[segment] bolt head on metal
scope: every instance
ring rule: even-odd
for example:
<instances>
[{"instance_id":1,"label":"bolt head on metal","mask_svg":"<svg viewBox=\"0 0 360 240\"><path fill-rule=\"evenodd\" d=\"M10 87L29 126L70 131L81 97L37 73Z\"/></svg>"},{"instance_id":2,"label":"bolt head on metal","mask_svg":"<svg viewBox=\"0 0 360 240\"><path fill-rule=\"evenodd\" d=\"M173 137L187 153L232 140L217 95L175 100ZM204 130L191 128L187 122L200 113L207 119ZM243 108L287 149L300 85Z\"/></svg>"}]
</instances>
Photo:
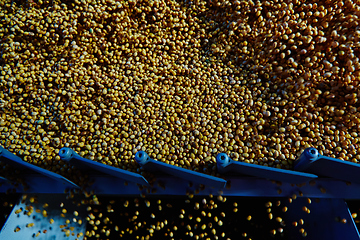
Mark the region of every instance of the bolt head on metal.
<instances>
[{"instance_id":1,"label":"bolt head on metal","mask_svg":"<svg viewBox=\"0 0 360 240\"><path fill-rule=\"evenodd\" d=\"M308 158L312 160L318 158L319 154L318 150L315 148L311 147L306 149L305 149L304 153Z\"/></svg>"},{"instance_id":2,"label":"bolt head on metal","mask_svg":"<svg viewBox=\"0 0 360 240\"><path fill-rule=\"evenodd\" d=\"M66 161L70 161L73 156L73 150L69 148L65 147L63 149L62 147L59 151L59 155L61 159Z\"/></svg>"},{"instance_id":3,"label":"bolt head on metal","mask_svg":"<svg viewBox=\"0 0 360 240\"><path fill-rule=\"evenodd\" d=\"M218 168L222 168L225 167L230 163L230 159L227 154L223 153L219 153L216 157L217 165Z\"/></svg>"},{"instance_id":4,"label":"bolt head on metal","mask_svg":"<svg viewBox=\"0 0 360 240\"><path fill-rule=\"evenodd\" d=\"M148 154L144 151L138 151L135 155L135 159L138 164L140 165L144 165L149 159L149 158Z\"/></svg>"}]
</instances>

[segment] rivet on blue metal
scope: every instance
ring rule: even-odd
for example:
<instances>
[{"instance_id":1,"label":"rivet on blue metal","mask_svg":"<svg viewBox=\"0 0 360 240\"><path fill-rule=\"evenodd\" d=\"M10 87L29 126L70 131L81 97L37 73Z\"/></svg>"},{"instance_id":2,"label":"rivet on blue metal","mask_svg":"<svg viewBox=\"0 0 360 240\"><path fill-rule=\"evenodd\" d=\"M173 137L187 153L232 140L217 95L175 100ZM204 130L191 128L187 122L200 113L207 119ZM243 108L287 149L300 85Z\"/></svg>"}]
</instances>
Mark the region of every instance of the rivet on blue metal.
<instances>
[{"instance_id":1,"label":"rivet on blue metal","mask_svg":"<svg viewBox=\"0 0 360 240\"><path fill-rule=\"evenodd\" d=\"M135 154L135 159L140 166L145 170L152 172L162 172L174 176L187 180L191 182L203 184L210 187L217 188L224 188L226 184L226 180L216 177L201 173L193 171L183 168L175 166L158 161L151 159L146 152L140 151Z\"/></svg>"},{"instance_id":2,"label":"rivet on blue metal","mask_svg":"<svg viewBox=\"0 0 360 240\"><path fill-rule=\"evenodd\" d=\"M217 164L217 169L219 173L226 173L231 172L250 176L254 176L267 179L284 182L295 183L295 184L307 182L313 179L317 178L317 176L313 174L299 172L288 170L275 168L253 164L235 161L228 157L228 155L224 153L219 153L216 158Z\"/></svg>"},{"instance_id":3,"label":"rivet on blue metal","mask_svg":"<svg viewBox=\"0 0 360 240\"><path fill-rule=\"evenodd\" d=\"M64 177L60 175L47 170L31 164L24 161L19 157L13 154L7 150L0 146L0 161L15 167L18 169L25 169L30 170L39 174L50 178L63 184L68 187L75 188L79 188L77 185Z\"/></svg>"},{"instance_id":4,"label":"rivet on blue metal","mask_svg":"<svg viewBox=\"0 0 360 240\"><path fill-rule=\"evenodd\" d=\"M319 175L319 176L328 177L345 181L356 183L360 183L360 165L358 164L342 160L321 155L316 148L311 147L304 150L299 159L295 161L294 169L297 171L302 171Z\"/></svg>"},{"instance_id":5,"label":"rivet on blue metal","mask_svg":"<svg viewBox=\"0 0 360 240\"><path fill-rule=\"evenodd\" d=\"M147 186L149 186L149 184L145 178L139 174L128 171L122 169L107 165L87 159L80 156L76 152L69 148L64 147L59 150L59 155L62 160L66 161L80 169L86 170L87 169L95 170L106 174L132 182Z\"/></svg>"}]
</instances>

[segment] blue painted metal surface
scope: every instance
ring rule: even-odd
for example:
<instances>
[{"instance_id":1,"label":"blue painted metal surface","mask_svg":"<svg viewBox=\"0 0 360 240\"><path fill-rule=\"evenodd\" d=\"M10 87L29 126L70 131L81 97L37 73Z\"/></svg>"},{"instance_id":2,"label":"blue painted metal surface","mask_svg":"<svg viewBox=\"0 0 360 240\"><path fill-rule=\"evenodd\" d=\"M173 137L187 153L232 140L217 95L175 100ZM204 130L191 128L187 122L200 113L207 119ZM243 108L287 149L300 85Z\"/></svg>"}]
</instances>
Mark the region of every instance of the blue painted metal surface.
<instances>
[{"instance_id":1,"label":"blue painted metal surface","mask_svg":"<svg viewBox=\"0 0 360 240\"><path fill-rule=\"evenodd\" d=\"M65 191L66 190L71 189L75 189L77 188L72 185L67 185L62 183L62 182L54 180L46 176L39 174L27 174L22 176L22 177L25 181L26 185L26 187L21 184L20 184L13 182L5 182L1 184L0 185L0 192L6 192L10 190L20 193L25 193L23 192L32 193L64 193Z\"/></svg>"},{"instance_id":2,"label":"blue painted metal surface","mask_svg":"<svg viewBox=\"0 0 360 240\"><path fill-rule=\"evenodd\" d=\"M71 202L75 199L67 199L65 194L38 194L28 197L25 201L17 203L8 217L6 222L0 232L0 239L5 240L21 240L31 240L35 239L54 240L60 240L64 239L73 240L80 240L84 238L86 227L86 218L87 214L85 205L79 206ZM39 212L33 211L30 215L26 214L27 210L25 209L30 206L34 209L39 209ZM67 211L64 215L62 211L60 204L64 205ZM29 197L36 197L37 202L29 202ZM73 215L74 210L78 212L77 216ZM66 223L67 219L71 219L70 223ZM18 213L16 211L22 208L22 211ZM43 207L45 202L49 206ZM68 230L69 236L66 235L66 230ZM30 228L28 224L34 224ZM42 214L45 209L46 214ZM50 225L50 219L52 219L52 223ZM63 218L60 214L63 214Z\"/></svg>"},{"instance_id":3,"label":"blue painted metal surface","mask_svg":"<svg viewBox=\"0 0 360 240\"><path fill-rule=\"evenodd\" d=\"M317 239L336 240L349 239L353 240L360 239L359 233L346 203L343 199L311 199L311 203L305 198L298 198L287 204L288 209L283 220L286 224L286 228L290 233L290 240L295 239ZM300 229L304 229L306 236L305 238L299 234ZM310 213L303 211L304 206L309 209ZM298 223L296 227L292 225L293 221ZM303 224L298 220L303 219Z\"/></svg>"},{"instance_id":4,"label":"blue painted metal surface","mask_svg":"<svg viewBox=\"0 0 360 240\"><path fill-rule=\"evenodd\" d=\"M332 178L350 182L355 183L360 183L360 165L355 163L345 161L321 155L315 148L307 148L301 155L299 159L295 161L294 169L297 171L302 171L319 175L320 176Z\"/></svg>"},{"instance_id":5,"label":"blue painted metal surface","mask_svg":"<svg viewBox=\"0 0 360 240\"><path fill-rule=\"evenodd\" d=\"M95 170L109 175L115 177L123 179L127 181L134 182L143 185L150 185L145 178L139 174L128 171L100 163L86 159L77 154L76 152L69 148L63 148L59 150L59 155L62 160L66 161L80 169L87 170Z\"/></svg>"},{"instance_id":6,"label":"blue painted metal surface","mask_svg":"<svg viewBox=\"0 0 360 240\"><path fill-rule=\"evenodd\" d=\"M307 183L303 184L290 184L296 181L288 181L296 174L301 175L299 182L303 182L304 176L317 176L310 174L292 171L288 171L283 175L279 174L279 169L235 162L227 165L221 170L222 166L218 166L220 171L224 173L226 180L174 166L150 159L145 152L140 152L135 156L136 160L144 169L155 173L157 178L150 188L145 179L141 175L82 158L70 149L63 148L59 153L62 159L66 160L80 168L86 171L94 182L91 187L95 194L109 194L132 195L146 194L165 195L183 195L191 192L195 192L200 189L199 195L217 194L221 188L224 195L233 196L258 196L262 197L269 196L290 196L294 194L300 194L308 197L360 199L360 184L356 183L348 184L344 181L332 178L306 178ZM28 192L49 193L62 193L64 190L63 184L57 181L50 180L48 176L34 173L26 175L26 180L29 186ZM24 191L21 185L16 186L2 179L0 186L0 191L5 192L10 188L20 192ZM238 176L226 174L229 170L234 171L233 169L243 171L248 175L255 175L258 177ZM156 174L159 170L173 176L159 175ZM231 188L223 188L227 180L231 184ZM139 183L148 187L139 189ZM265 178L272 178L278 182L270 181ZM217 159L224 160L220 157L225 155L218 155ZM19 157L17 162L24 163ZM240 164L239 169L232 167ZM189 181L194 182L190 188ZM46 170L39 168L41 172ZM275 177L277 173L281 177ZM18 158L11 154L11 157ZM313 180L308 182L309 179ZM30 164L33 167L37 167Z\"/></svg>"},{"instance_id":7,"label":"blue painted metal surface","mask_svg":"<svg viewBox=\"0 0 360 240\"><path fill-rule=\"evenodd\" d=\"M253 197L290 197L294 194L315 198L333 198L356 199L360 199L360 184L354 184L348 185L346 182L327 178L319 178L306 184L292 184L284 182L282 183L255 177L244 177L230 176L226 178L232 187L221 188L222 195L226 196ZM129 196L139 196L140 194L162 196L180 196L189 193L194 193L199 190L197 195L208 196L209 194L218 195L220 188L214 188L207 186L203 187L196 183L189 185L189 180L165 175L161 176L157 176L151 187L139 187L136 183L126 181L120 178L116 178L108 175L89 175L93 182L88 190L94 191L94 194L118 195ZM63 193L65 189L58 188L45 178L38 175L28 177L31 182L31 187L25 192L29 193ZM12 185L4 183L0 186L0 192L5 192L10 188L15 188ZM24 192L20 185L16 188L16 192Z\"/></svg>"},{"instance_id":8,"label":"blue painted metal surface","mask_svg":"<svg viewBox=\"0 0 360 240\"><path fill-rule=\"evenodd\" d=\"M225 158L228 156L220 154L217 156L219 171L223 173L226 179L219 178L181 168L151 159L145 152L138 152L135 157L136 161L146 170L154 172L156 177L155 181L150 188L145 179L141 175L106 165L83 158L70 149L64 148L59 152L60 157L69 162L86 171L94 182L90 188L97 194L139 195L141 193L145 194L166 195L182 195L200 190L199 195L217 194L221 188L224 195L233 196L290 196L294 194L298 194L309 197L330 198L360 199L360 184L354 182L350 185L344 181L332 178L316 178L316 175L305 173L284 170L243 163L239 163ZM49 193L62 193L65 189L62 182L56 181L46 175L37 174L36 172L26 174L26 181L29 186L28 192ZM21 167L30 165L34 169L41 170L40 172L50 172L24 162L19 158L5 150L5 155L2 155L2 159L16 158L16 161L8 161ZM1 178L0 191L5 192L10 188L20 192L24 191L21 185L15 185ZM229 175L227 171L241 171L247 175L252 175L257 177L253 177L234 175ZM227 180L231 184L231 188L223 188ZM159 171L173 176L159 175L155 173ZM293 178L299 182L305 182L305 184L290 184L295 182ZM51 176L63 177L51 172ZM224 168L223 162L230 162ZM144 185L148 187L144 187L139 188L138 184ZM276 182L267 180L266 178L277 180ZM193 185L189 185L189 181L193 182ZM220 159L222 155L225 159ZM309 183L308 179L312 179Z\"/></svg>"},{"instance_id":9,"label":"blue painted metal surface","mask_svg":"<svg viewBox=\"0 0 360 240\"><path fill-rule=\"evenodd\" d=\"M49 179L46 181L52 180L56 182L57 183L54 184L59 185L59 184L63 186L63 188L79 188L77 185L64 177L60 175L31 164L24 161L19 157L13 154L7 150L0 146L0 161L1 161L14 167L17 169L24 170L25 168L28 175L24 176L25 178L32 173L37 173ZM42 181L41 184L43 184Z\"/></svg>"},{"instance_id":10,"label":"blue painted metal surface","mask_svg":"<svg viewBox=\"0 0 360 240\"><path fill-rule=\"evenodd\" d=\"M5 178L0 176L0 182L8 182L11 181Z\"/></svg>"},{"instance_id":11,"label":"blue painted metal surface","mask_svg":"<svg viewBox=\"0 0 360 240\"><path fill-rule=\"evenodd\" d=\"M226 180L216 177L193 171L154 160L149 157L147 153L143 151L140 151L135 154L135 159L142 168L148 171L155 172L163 172L189 181L220 189L226 186Z\"/></svg>"},{"instance_id":12,"label":"blue painted metal surface","mask_svg":"<svg viewBox=\"0 0 360 240\"><path fill-rule=\"evenodd\" d=\"M226 180L216 177L192 171L151 159L145 152L141 151L135 155L135 159L143 169L155 173L156 178L150 186L144 177L139 174L134 173L96 162L83 158L69 148L62 148L58 155L64 160L87 172L94 181L90 188L96 194L110 194L126 196L153 195L161 196L195 194L206 196L210 194L215 195L246 197L252 196L263 197L289 197L294 195L313 198L317 198L318 202L313 202L310 208L312 214L307 214L300 210L304 204L304 198L299 197L290 204L299 206L290 208L286 215L289 221L297 220L303 218L306 223L304 227L309 239L359 239L359 234L347 207L343 199L360 199L360 181L356 180L359 175L359 168L357 164L346 162L340 160L319 155L316 149L312 148L306 149L294 166L297 171L293 171L267 167L233 161L225 154L218 154L217 159L218 171L223 174ZM16 168L21 169L32 170L25 177L30 187L26 193L64 193L64 185L75 187L71 182L61 176L25 162L1 147L0 160L12 165ZM18 192L24 192L23 186L15 186L5 178L0 178L0 193L12 188ZM12 224L16 223L13 218L8 223L7 236L14 237ZM239 173L244 176L227 174L231 172ZM158 175L158 171L166 174ZM299 227L293 231L299 231ZM301 170L309 173L299 172Z\"/></svg>"},{"instance_id":13,"label":"blue painted metal surface","mask_svg":"<svg viewBox=\"0 0 360 240\"><path fill-rule=\"evenodd\" d=\"M253 176L273 180L284 182L295 183L302 183L307 182L318 177L313 174L299 172L269 167L252 164L241 162L235 161L229 158L227 154L223 153L219 153L216 158L217 164L217 168L218 172L224 174L230 172L236 173L244 175Z\"/></svg>"}]
</instances>

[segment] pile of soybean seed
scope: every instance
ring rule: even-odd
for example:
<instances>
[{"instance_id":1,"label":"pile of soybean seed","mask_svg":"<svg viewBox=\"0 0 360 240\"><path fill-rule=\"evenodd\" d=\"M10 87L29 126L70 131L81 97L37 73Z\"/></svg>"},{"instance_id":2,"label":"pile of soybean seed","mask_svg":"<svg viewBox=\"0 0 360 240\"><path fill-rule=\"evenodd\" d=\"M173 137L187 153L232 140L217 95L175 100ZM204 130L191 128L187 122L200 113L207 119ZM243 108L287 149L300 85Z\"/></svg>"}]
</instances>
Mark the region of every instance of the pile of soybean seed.
<instances>
[{"instance_id":1,"label":"pile of soybean seed","mask_svg":"<svg viewBox=\"0 0 360 240\"><path fill-rule=\"evenodd\" d=\"M359 147L360 107L358 102L360 67L359 59L360 33L359 24L360 8L359 1L305 1L291 0L287 1L157 0L153 1L141 0L118 1L112 0L19 0L15 1L3 0L0 4L0 144L26 161L61 174L70 174L72 169L59 160L59 148L69 147L88 159L136 172L141 172L133 157L137 151L144 150L154 159L185 168L215 175L215 158L218 153L227 153L233 160L280 168L291 169L294 161L306 147L313 146L322 154L354 162L360 160Z\"/></svg>"}]
</instances>

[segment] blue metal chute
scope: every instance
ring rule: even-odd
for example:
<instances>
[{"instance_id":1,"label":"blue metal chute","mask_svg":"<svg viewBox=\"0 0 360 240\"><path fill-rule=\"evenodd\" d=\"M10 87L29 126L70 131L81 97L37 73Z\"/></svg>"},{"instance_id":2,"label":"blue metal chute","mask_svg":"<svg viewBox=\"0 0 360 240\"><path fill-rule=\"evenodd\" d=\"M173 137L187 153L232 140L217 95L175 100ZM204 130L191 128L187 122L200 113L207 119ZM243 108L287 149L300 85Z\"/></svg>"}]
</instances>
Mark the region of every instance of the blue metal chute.
<instances>
[{"instance_id":1,"label":"blue metal chute","mask_svg":"<svg viewBox=\"0 0 360 240\"><path fill-rule=\"evenodd\" d=\"M353 218L345 201L341 198L321 198L309 203L306 198L299 198L291 203L291 207L289 207L284 218L285 222L291 223L302 219L305 223L304 227L307 233L307 237L291 238L292 239L337 239L360 239L359 233ZM286 227L290 236L298 236L300 226L289 226ZM301 209L305 206L311 210L310 215ZM339 221L342 219L346 221L343 222Z\"/></svg>"},{"instance_id":2,"label":"blue metal chute","mask_svg":"<svg viewBox=\"0 0 360 240\"><path fill-rule=\"evenodd\" d=\"M302 171L319 175L319 176L328 177L345 181L356 183L360 183L360 165L358 164L329 157L324 156L320 154L317 149L313 148L307 148L301 155L299 159L295 161L294 169L297 171Z\"/></svg>"},{"instance_id":3,"label":"blue metal chute","mask_svg":"<svg viewBox=\"0 0 360 240\"><path fill-rule=\"evenodd\" d=\"M230 172L239 173L239 174L252 176L284 182L295 183L294 184L307 182L313 179L317 178L317 176L313 174L298 172L294 171L275 168L264 166L235 161L229 158L227 154L223 153L219 153L216 158L217 162L217 168L219 173L225 173Z\"/></svg>"},{"instance_id":4,"label":"blue metal chute","mask_svg":"<svg viewBox=\"0 0 360 240\"><path fill-rule=\"evenodd\" d=\"M19 157L13 154L7 150L0 146L0 161L1 161L14 167L21 170L26 169L56 181L57 182L61 183L64 187L73 188L80 188L77 185L64 177L60 175L47 170L31 164L24 161Z\"/></svg>"},{"instance_id":5,"label":"blue metal chute","mask_svg":"<svg viewBox=\"0 0 360 240\"><path fill-rule=\"evenodd\" d=\"M76 153L76 152L69 148L63 148L59 150L59 155L62 160L66 161L80 169L87 170L94 170L119 178L132 182L147 186L149 186L148 181L144 177L139 174L128 171L118 168L93 161L82 157Z\"/></svg>"},{"instance_id":6,"label":"blue metal chute","mask_svg":"<svg viewBox=\"0 0 360 240\"><path fill-rule=\"evenodd\" d=\"M151 159L145 151L140 151L135 154L135 160L144 170L155 173L156 178L152 178L151 187L145 178L139 174L127 171L83 158L70 148L63 148L58 152L61 159L83 171L89 178L90 194L103 195L126 196L144 196L175 197L193 193L200 196L219 195L226 197L269 197L273 198L284 197L284 201L280 201L285 206L291 205L283 218L285 223L297 222L301 217L306 224L305 229L310 239L359 239L359 234L353 219L344 199L360 199L360 184L356 177L359 176L359 169L357 164L347 162L337 159L321 156L315 148L307 148L295 163L295 171L274 168L234 161L227 155L223 153L216 155L218 173L224 174L224 179L193 171ZM13 182L13 177L5 174L0 179L0 193L25 192L29 194L43 194L37 206L43 206L43 202L53 202L52 197L67 197L64 193L64 183L71 182L59 175L48 171L23 161L8 151L0 147L0 161L11 165L23 175ZM22 201L13 210L6 223L0 232L0 239L7 239L14 238L14 230L19 226L24 230L21 234L22 239L32 239L31 233L32 229L25 226L29 219L39 225L49 229L51 236L59 236L64 233L48 227L48 220L44 220L40 212L36 212L31 216L14 214L19 207L26 208ZM61 225L65 219L57 213L50 216ZM299 232L299 228L288 224L291 237ZM306 198L315 198L311 206ZM83 212L80 217L86 219L87 213ZM78 226L77 232L83 231L82 226ZM312 211L305 213L304 206ZM58 211L55 203L54 212ZM24 188L20 185L25 181ZM30 187L25 190L25 184ZM347 181L354 182L350 185Z\"/></svg>"},{"instance_id":7,"label":"blue metal chute","mask_svg":"<svg viewBox=\"0 0 360 240\"><path fill-rule=\"evenodd\" d=\"M145 170L152 172L162 172L180 178L185 179L191 182L195 182L201 184L211 187L221 189L219 188L224 188L226 184L226 180L220 178L197 172L182 168L151 159L146 152L140 151L135 154L135 159L141 167Z\"/></svg>"},{"instance_id":8,"label":"blue metal chute","mask_svg":"<svg viewBox=\"0 0 360 240\"><path fill-rule=\"evenodd\" d=\"M9 214L6 222L0 230L0 240L20 239L23 240L46 239L58 240L59 239L65 239L70 240L81 239L78 234L86 232L86 224L79 224L79 220L86 223L87 212L86 209L86 205L79 205L72 203L75 201L81 201L78 195L73 198L68 198L66 194L31 194L27 194L22 196ZM42 210L40 211L34 211L29 215L24 213L31 204L31 208ZM64 230L65 228L69 229L72 228L74 235L66 236ZM63 214L61 205L66 205L67 212ZM37 198L35 202L30 202L31 197ZM41 235L37 237L34 235L41 230ZM30 223L34 223L34 227L26 227ZM15 211L20 209L23 209L20 214ZM66 222L66 219L71 219L76 221ZM78 214L78 216L72 215L75 210ZM17 232L13 231L17 228L22 229ZM52 219L52 224L48 223L50 219ZM46 228L46 234L42 231ZM43 210L47 214L44 216ZM48 206L44 206L45 203Z\"/></svg>"},{"instance_id":9,"label":"blue metal chute","mask_svg":"<svg viewBox=\"0 0 360 240\"><path fill-rule=\"evenodd\" d=\"M15 188L14 187L16 184L17 183L9 179L2 176L0 176L0 193L3 192L5 192L11 188Z\"/></svg>"},{"instance_id":10,"label":"blue metal chute","mask_svg":"<svg viewBox=\"0 0 360 240\"><path fill-rule=\"evenodd\" d=\"M1 176L0 177L0 182L6 182L11 181Z\"/></svg>"}]
</instances>

